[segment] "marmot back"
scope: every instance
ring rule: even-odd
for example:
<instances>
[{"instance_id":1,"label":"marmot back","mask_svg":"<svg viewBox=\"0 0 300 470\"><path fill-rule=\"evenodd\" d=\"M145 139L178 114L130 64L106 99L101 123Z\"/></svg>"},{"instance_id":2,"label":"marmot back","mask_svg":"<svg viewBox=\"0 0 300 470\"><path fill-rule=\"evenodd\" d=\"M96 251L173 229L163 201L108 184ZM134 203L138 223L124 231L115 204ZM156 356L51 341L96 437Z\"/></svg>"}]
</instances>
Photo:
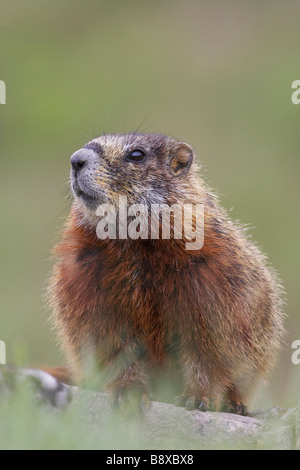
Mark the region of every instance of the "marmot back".
<instances>
[{"instance_id":1,"label":"marmot back","mask_svg":"<svg viewBox=\"0 0 300 470\"><path fill-rule=\"evenodd\" d=\"M71 156L71 183L74 196L74 203L61 241L55 251L58 257L51 283L50 294L54 309L54 320L61 342L76 380L81 381L91 374L100 376L104 388L110 391L116 403L133 390L139 394L142 404L150 394L153 382L173 365L174 375L181 374L183 382L179 403L190 409L222 409L246 414L246 405L258 384L267 377L276 359L284 331L280 283L261 252L247 237L243 229L229 218L203 180L198 176L193 150L189 145L161 135L127 134L123 135L105 135L93 140ZM128 205L141 204L149 208L153 205L202 205L204 209L204 245L197 249L186 250L185 235L181 239L175 238L173 225L170 238L147 236L135 239L121 237L118 229L115 237L98 238L97 227L100 220L99 207L104 204L114 208L117 219L121 217L119 204L120 198L127 198ZM191 221L195 229L195 213ZM88 367L92 360L96 368Z\"/></svg>"}]
</instances>

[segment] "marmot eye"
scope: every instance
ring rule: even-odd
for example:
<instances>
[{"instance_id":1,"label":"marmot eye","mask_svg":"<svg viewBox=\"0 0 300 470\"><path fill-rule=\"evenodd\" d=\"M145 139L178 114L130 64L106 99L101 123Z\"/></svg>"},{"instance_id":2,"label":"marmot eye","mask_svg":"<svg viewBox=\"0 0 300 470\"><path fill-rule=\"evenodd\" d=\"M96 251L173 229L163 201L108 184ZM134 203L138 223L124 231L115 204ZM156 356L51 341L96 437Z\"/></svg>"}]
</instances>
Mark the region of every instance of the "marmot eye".
<instances>
[{"instance_id":1,"label":"marmot eye","mask_svg":"<svg viewBox=\"0 0 300 470\"><path fill-rule=\"evenodd\" d=\"M140 162L141 161L145 158L145 154L142 150L136 149L132 151L131 152L127 158L132 161L136 162Z\"/></svg>"}]
</instances>

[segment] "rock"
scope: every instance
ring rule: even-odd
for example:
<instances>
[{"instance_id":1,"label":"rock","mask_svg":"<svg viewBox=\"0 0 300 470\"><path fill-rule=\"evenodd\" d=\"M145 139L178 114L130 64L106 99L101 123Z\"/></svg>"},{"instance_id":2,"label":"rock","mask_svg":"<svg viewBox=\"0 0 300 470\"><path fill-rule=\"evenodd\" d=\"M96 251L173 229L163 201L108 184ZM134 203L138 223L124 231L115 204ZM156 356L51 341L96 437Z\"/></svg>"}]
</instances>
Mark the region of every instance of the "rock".
<instances>
[{"instance_id":1,"label":"rock","mask_svg":"<svg viewBox=\"0 0 300 470\"><path fill-rule=\"evenodd\" d=\"M276 450L294 450L296 445L295 440L296 414L296 409L292 408L288 410L284 410L279 408L274 408L262 414L261 423L262 424L259 435L257 439L257 448L263 450L269 449Z\"/></svg>"},{"instance_id":2,"label":"rock","mask_svg":"<svg viewBox=\"0 0 300 470\"><path fill-rule=\"evenodd\" d=\"M69 403L71 399L71 390L69 386L59 382L51 375L41 370L33 369L27 369L17 368L13 366L8 366L0 365L0 389L2 397L8 396L12 391L18 387L27 385L28 387L32 389L34 397L37 403L42 403L50 407L55 410L59 410L65 408Z\"/></svg>"},{"instance_id":3,"label":"rock","mask_svg":"<svg viewBox=\"0 0 300 470\"><path fill-rule=\"evenodd\" d=\"M258 433L261 427L261 422L255 418L241 416L227 413L191 411L165 403L152 402L151 408L141 420L139 430L143 434L145 448L161 448L162 443L168 444L168 448L177 448L180 442L183 449L198 449L202 448L211 449L221 448L228 449L239 449L255 448ZM94 429L100 429L109 425L110 420L114 420L116 412L111 409L108 394L80 390L72 387L73 398L71 408L80 410L80 416Z\"/></svg>"},{"instance_id":4,"label":"rock","mask_svg":"<svg viewBox=\"0 0 300 470\"><path fill-rule=\"evenodd\" d=\"M59 411L60 419L72 422L71 431L80 428L81 433L88 438L87 443L97 448L112 449L183 449L187 450L208 449L300 449L300 406L286 410L279 408L273 408L267 411L257 412L250 417L218 412L203 412L196 410L191 411L166 403L152 402L149 410L143 415L136 412L136 407L113 409L108 394L79 389L63 384L44 371L32 369L19 369L14 367L0 366L0 384L1 404L9 399L15 389L19 389L22 393L29 390L34 400L34 411L37 403L47 409L51 416Z\"/></svg>"}]
</instances>

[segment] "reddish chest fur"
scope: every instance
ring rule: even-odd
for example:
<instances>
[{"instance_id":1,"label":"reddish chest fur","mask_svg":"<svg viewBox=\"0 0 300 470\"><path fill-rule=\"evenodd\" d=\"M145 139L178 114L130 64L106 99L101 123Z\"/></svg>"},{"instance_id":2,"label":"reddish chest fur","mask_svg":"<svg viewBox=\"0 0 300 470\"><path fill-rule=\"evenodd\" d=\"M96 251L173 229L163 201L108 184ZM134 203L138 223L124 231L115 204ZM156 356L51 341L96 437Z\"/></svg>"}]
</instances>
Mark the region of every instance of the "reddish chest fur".
<instances>
[{"instance_id":1,"label":"reddish chest fur","mask_svg":"<svg viewBox=\"0 0 300 470\"><path fill-rule=\"evenodd\" d=\"M187 330L191 328L190 318L195 309L199 311L199 258L196 264L190 255L176 247L177 241L108 240L104 241L98 240L96 236L77 226L71 220L63 241L55 250L62 257L58 267L56 284L59 291L59 308L62 319L69 329L88 331L96 345L102 337L114 339L124 336L133 340L137 338L143 345L154 364L164 364L166 351L185 326L185 318Z\"/></svg>"}]
</instances>

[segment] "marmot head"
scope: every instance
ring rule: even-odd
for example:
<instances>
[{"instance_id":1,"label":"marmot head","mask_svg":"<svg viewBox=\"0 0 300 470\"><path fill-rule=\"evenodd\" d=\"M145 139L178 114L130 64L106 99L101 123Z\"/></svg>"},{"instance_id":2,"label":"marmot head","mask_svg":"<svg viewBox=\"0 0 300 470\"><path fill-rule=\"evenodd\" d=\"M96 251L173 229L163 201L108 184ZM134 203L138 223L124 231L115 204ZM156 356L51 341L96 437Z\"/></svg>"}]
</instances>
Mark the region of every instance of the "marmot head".
<instances>
[{"instance_id":1,"label":"marmot head","mask_svg":"<svg viewBox=\"0 0 300 470\"><path fill-rule=\"evenodd\" d=\"M119 196L126 196L130 204L137 203L145 205L178 202L179 192L184 200L191 185L194 172L194 156L192 148L187 144L162 135L146 134L131 134L122 135L104 135L89 142L81 149L75 152L71 158L71 186L74 194L77 207L86 214L94 214L99 204L108 203L117 206Z\"/></svg>"}]
</instances>

